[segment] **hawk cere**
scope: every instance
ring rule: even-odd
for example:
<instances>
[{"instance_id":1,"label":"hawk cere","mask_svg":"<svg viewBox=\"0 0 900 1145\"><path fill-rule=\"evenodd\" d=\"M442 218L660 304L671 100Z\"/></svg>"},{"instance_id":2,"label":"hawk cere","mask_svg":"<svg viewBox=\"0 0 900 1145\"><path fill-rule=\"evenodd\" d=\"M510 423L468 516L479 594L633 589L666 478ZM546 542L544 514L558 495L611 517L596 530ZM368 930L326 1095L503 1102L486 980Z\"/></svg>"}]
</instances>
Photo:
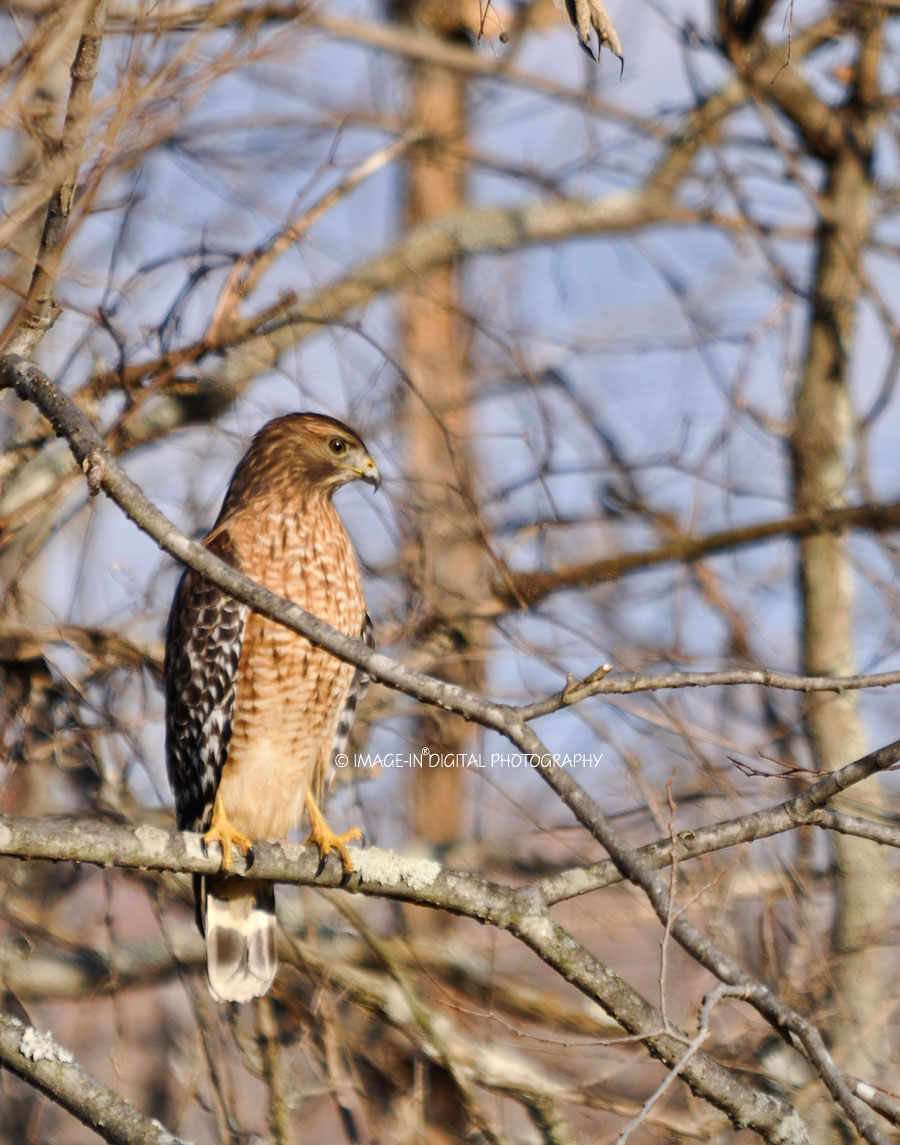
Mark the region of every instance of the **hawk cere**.
<instances>
[{"instance_id":1,"label":"hawk cere","mask_svg":"<svg viewBox=\"0 0 900 1145\"><path fill-rule=\"evenodd\" d=\"M194 879L198 926L206 936L210 990L219 1001L244 1001L267 992L276 973L274 888L271 883L228 877L234 847L247 856L253 841L285 836L307 810L313 841L323 857L334 849L348 873L353 868L346 842L361 836L357 828L338 836L328 827L319 808L330 759L344 748L366 678L363 673L279 624L255 613L188 569L177 587L167 629L165 667L167 765L180 829L204 831L204 841L221 843L221 874ZM261 428L232 476L219 517L203 543L212 552L273 592L290 600L347 635L372 640L356 557L331 498L338 487L358 479L378 487L380 474L358 435L341 422L325 416L302 412L275 419Z\"/></svg>"}]
</instances>

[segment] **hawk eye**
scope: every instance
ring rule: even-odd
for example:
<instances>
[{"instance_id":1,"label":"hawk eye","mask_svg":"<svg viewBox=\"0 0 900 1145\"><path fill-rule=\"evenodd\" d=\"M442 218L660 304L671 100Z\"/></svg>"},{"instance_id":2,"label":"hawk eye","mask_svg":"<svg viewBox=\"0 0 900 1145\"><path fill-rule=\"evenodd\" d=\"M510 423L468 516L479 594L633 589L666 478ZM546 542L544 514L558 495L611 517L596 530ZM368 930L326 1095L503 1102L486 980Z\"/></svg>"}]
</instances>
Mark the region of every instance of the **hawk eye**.
<instances>
[{"instance_id":1,"label":"hawk eye","mask_svg":"<svg viewBox=\"0 0 900 1145\"><path fill-rule=\"evenodd\" d=\"M345 452L347 446L345 441L339 438L332 438L329 443L329 447L333 454L339 455Z\"/></svg>"}]
</instances>

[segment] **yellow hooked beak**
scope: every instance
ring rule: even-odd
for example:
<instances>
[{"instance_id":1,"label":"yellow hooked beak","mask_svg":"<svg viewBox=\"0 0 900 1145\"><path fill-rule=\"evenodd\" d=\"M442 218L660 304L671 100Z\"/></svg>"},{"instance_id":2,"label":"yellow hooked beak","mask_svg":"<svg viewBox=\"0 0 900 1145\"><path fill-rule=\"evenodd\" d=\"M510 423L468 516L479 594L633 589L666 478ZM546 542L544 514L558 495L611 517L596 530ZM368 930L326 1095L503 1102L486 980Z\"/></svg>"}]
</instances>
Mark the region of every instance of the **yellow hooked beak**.
<instances>
[{"instance_id":1,"label":"yellow hooked beak","mask_svg":"<svg viewBox=\"0 0 900 1145\"><path fill-rule=\"evenodd\" d=\"M371 457L367 456L361 466L350 465L342 467L351 471L361 480L371 485L377 490L381 483L381 476L376 464Z\"/></svg>"}]
</instances>

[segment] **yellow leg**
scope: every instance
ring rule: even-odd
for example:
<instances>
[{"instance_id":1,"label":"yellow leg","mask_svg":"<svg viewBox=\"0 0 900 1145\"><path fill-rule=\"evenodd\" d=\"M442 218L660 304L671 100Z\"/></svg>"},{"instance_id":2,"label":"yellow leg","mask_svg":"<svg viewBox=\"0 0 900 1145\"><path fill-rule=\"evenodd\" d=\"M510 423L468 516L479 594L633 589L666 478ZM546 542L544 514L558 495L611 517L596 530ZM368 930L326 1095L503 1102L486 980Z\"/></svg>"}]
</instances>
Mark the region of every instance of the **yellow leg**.
<instances>
[{"instance_id":1,"label":"yellow leg","mask_svg":"<svg viewBox=\"0 0 900 1145\"><path fill-rule=\"evenodd\" d=\"M222 850L221 870L227 872L231 869L232 858L231 850L234 845L246 859L252 848L252 841L234 827L228 819L221 796L217 794L215 800L211 823L203 838L204 844L218 842Z\"/></svg>"},{"instance_id":2,"label":"yellow leg","mask_svg":"<svg viewBox=\"0 0 900 1145\"><path fill-rule=\"evenodd\" d=\"M316 845L323 860L333 849L340 858L345 874L352 873L354 869L352 859L346 844L351 840L362 839L362 831L358 828L354 828L340 835L335 834L327 824L311 792L307 791L305 798L305 804L311 828L310 834L306 841Z\"/></svg>"}]
</instances>

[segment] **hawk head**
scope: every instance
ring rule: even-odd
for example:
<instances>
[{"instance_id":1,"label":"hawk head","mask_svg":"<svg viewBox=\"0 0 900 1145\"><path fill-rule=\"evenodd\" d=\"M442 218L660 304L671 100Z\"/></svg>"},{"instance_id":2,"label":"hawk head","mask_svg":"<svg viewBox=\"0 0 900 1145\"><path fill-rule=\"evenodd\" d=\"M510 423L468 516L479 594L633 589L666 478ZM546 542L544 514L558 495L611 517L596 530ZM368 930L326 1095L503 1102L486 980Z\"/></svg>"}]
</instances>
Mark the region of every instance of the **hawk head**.
<instances>
[{"instance_id":1,"label":"hawk head","mask_svg":"<svg viewBox=\"0 0 900 1145\"><path fill-rule=\"evenodd\" d=\"M223 505L222 516L232 506L253 498L283 492L287 497L307 499L310 495L330 498L338 487L355 480L361 480L378 488L381 478L378 469L360 437L347 425L329 416L306 412L286 415L266 423L256 434L249 449L236 468Z\"/></svg>"}]
</instances>

